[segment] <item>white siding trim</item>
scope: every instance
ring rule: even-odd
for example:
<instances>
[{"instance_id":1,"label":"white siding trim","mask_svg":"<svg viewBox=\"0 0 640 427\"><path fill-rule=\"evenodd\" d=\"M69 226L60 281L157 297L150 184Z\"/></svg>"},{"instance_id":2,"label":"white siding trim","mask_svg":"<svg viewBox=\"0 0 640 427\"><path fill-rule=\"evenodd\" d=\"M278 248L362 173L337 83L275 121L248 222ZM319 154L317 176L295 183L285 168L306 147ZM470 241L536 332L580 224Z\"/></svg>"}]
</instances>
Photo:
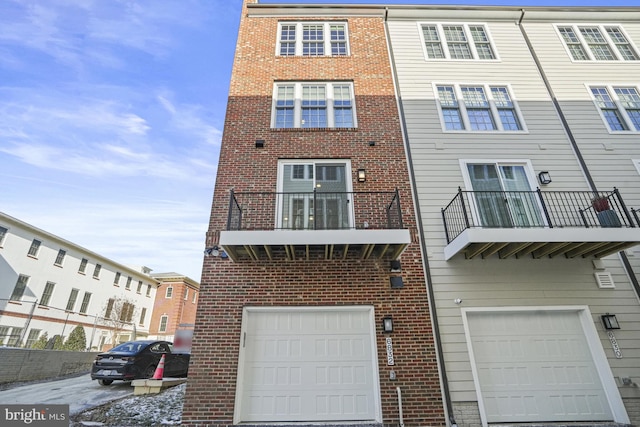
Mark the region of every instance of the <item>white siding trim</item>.
<instances>
[{"instance_id":1,"label":"white siding trim","mask_svg":"<svg viewBox=\"0 0 640 427\"><path fill-rule=\"evenodd\" d=\"M482 395L479 385L480 383L471 341L471 335L467 315L471 312L513 312L536 311L568 311L578 313L580 322L600 379L606 396L613 414L615 422L628 424L630 421L603 348L591 313L588 306L533 306L529 307L515 306L513 307L495 307L461 308L461 314L465 335L466 343L470 359L472 374L475 385L481 419L483 427L488 427Z\"/></svg>"}]
</instances>

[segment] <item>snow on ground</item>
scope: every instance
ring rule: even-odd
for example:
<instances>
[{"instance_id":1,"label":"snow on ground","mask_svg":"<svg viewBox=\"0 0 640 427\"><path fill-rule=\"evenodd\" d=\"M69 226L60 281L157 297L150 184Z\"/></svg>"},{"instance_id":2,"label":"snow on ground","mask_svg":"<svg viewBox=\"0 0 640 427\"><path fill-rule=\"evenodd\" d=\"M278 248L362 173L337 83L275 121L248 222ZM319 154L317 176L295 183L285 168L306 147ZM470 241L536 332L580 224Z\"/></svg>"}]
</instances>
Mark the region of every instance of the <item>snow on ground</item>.
<instances>
[{"instance_id":1,"label":"snow on ground","mask_svg":"<svg viewBox=\"0 0 640 427\"><path fill-rule=\"evenodd\" d=\"M158 394L142 395L124 398L102 406L72 416L71 427L107 426L112 427L128 427L147 426L151 427L180 425L182 416L182 408L186 386L186 382L183 384L167 389Z\"/></svg>"}]
</instances>

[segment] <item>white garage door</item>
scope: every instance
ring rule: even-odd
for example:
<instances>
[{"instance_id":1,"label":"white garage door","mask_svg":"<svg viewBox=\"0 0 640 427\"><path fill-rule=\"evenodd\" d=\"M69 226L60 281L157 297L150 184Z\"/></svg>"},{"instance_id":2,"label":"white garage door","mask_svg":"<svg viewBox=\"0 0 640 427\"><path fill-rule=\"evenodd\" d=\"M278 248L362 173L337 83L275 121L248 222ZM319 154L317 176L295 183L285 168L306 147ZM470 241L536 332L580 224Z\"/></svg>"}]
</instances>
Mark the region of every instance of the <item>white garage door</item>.
<instances>
[{"instance_id":1,"label":"white garage door","mask_svg":"<svg viewBox=\"0 0 640 427\"><path fill-rule=\"evenodd\" d=\"M479 382L487 422L584 421L613 420L612 414L581 325L578 312L542 311L526 311L522 312L467 312L467 318L477 377Z\"/></svg>"},{"instance_id":2,"label":"white garage door","mask_svg":"<svg viewBox=\"0 0 640 427\"><path fill-rule=\"evenodd\" d=\"M268 310L255 308L245 310L240 361L239 386L236 401L236 422L299 422L322 421L372 421L379 418L379 390L375 350L373 312L372 307L350 307L346 308L281 308Z\"/></svg>"}]
</instances>

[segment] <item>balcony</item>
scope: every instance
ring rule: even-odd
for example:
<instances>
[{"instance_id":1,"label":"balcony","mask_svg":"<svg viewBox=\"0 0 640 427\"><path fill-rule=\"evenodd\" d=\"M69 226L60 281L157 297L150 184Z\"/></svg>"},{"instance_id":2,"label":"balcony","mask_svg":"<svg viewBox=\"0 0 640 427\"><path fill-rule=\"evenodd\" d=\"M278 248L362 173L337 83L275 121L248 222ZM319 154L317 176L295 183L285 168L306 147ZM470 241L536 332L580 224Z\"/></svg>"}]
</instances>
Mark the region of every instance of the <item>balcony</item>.
<instances>
[{"instance_id":1,"label":"balcony","mask_svg":"<svg viewBox=\"0 0 640 427\"><path fill-rule=\"evenodd\" d=\"M254 192L230 193L227 229L220 233L219 245L233 261L259 260L336 259L397 259L411 241L409 230L403 228L398 190L394 192Z\"/></svg>"},{"instance_id":2,"label":"balcony","mask_svg":"<svg viewBox=\"0 0 640 427\"><path fill-rule=\"evenodd\" d=\"M529 256L536 258L563 256L568 258L583 257L603 257L640 244L640 232L636 212L627 208L617 188L610 192L575 191L569 192L516 191L463 191L459 189L457 195L442 211L447 243L444 253L447 260L462 252L468 260L478 257L484 258L497 254L500 259Z\"/></svg>"}]
</instances>

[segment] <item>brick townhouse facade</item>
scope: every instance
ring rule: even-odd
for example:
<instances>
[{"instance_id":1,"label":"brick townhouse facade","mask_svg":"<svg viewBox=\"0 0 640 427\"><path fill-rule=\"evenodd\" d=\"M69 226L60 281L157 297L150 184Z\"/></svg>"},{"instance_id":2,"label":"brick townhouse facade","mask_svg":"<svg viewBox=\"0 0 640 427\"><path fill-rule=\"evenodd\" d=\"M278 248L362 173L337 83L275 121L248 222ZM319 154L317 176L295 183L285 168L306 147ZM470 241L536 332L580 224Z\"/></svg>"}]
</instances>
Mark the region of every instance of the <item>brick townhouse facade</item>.
<instances>
[{"instance_id":1,"label":"brick townhouse facade","mask_svg":"<svg viewBox=\"0 0 640 427\"><path fill-rule=\"evenodd\" d=\"M189 381L181 420L185 426L326 422L445 426L445 415L410 180L385 34L383 9L360 6L339 9L258 5L246 0L242 12L210 220L197 313ZM392 321L392 331L383 331L383 319Z\"/></svg>"}]
</instances>

